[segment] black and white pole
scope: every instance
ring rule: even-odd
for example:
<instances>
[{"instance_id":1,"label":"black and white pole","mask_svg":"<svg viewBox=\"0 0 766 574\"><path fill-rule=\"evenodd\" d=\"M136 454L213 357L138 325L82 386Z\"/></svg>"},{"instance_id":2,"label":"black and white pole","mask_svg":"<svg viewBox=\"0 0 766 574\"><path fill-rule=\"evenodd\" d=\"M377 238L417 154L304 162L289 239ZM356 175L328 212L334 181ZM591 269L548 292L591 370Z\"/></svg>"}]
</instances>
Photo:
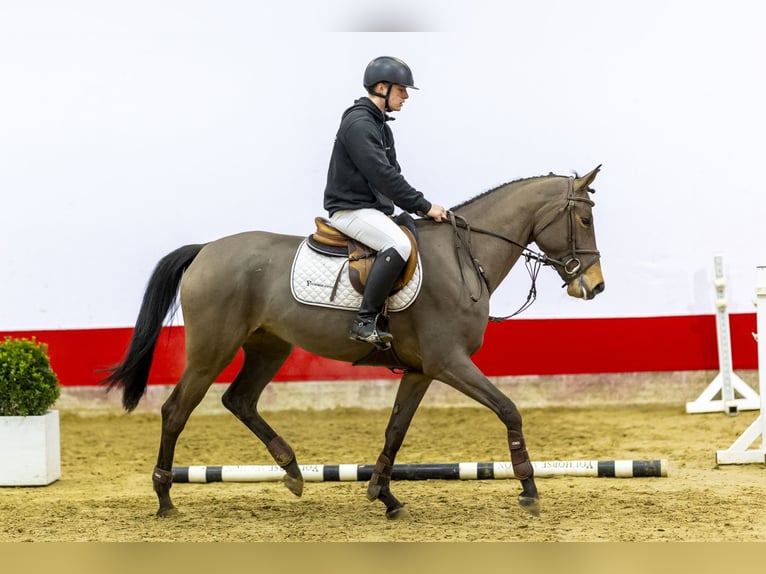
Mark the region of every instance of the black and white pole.
<instances>
[{"instance_id":1,"label":"black and white pole","mask_svg":"<svg viewBox=\"0 0 766 574\"><path fill-rule=\"evenodd\" d=\"M766 391L766 348L766 295L766 266L761 266L757 268L756 280L757 312L757 332L756 343L758 347L758 370L760 393L760 414L756 419L728 449L716 451L717 465L758 463L766 465Z\"/></svg>"},{"instance_id":2,"label":"black and white pole","mask_svg":"<svg viewBox=\"0 0 766 574\"><path fill-rule=\"evenodd\" d=\"M602 461L592 460L531 462L537 478L563 476L631 478L646 477L666 477L668 470L667 459L654 460L612 460ZM391 480L479 480L516 478L510 461L504 462L477 462L418 464L394 464ZM231 465L227 466L177 466L172 469L174 482L183 483L235 482L268 482L281 480L285 473L278 465ZM305 482L358 481L369 481L375 465L339 464L335 465L299 465Z\"/></svg>"},{"instance_id":3,"label":"black and white pole","mask_svg":"<svg viewBox=\"0 0 766 574\"><path fill-rule=\"evenodd\" d=\"M740 410L756 410L760 408L760 400L758 394L733 371L728 303L725 293L726 281L723 266L722 256L715 256L714 261L716 300L716 321L717 343L719 362L719 372L695 401L686 403L686 413L697 413L724 412L731 416L737 415ZM715 399L719 394L721 399Z\"/></svg>"}]
</instances>

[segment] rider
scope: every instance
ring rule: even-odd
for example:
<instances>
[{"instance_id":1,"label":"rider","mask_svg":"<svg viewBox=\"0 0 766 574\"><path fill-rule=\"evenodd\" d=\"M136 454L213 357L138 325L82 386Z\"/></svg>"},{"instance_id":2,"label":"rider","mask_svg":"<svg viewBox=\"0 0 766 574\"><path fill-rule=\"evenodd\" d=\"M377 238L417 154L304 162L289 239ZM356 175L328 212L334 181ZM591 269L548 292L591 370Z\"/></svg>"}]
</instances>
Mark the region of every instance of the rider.
<instances>
[{"instance_id":1,"label":"rider","mask_svg":"<svg viewBox=\"0 0 766 574\"><path fill-rule=\"evenodd\" d=\"M343 114L331 155L324 195L324 205L335 228L379 252L368 275L361 306L350 330L350 339L371 343L380 349L387 349L393 339L392 335L378 327L377 320L394 283L405 265L411 251L411 245L407 236L392 219L395 205L405 211L441 221L447 217L445 208L429 201L404 179L397 161L392 130L386 122L393 120L386 112L400 111L408 96L408 88L415 89L412 72L404 61L391 57L377 57L368 64L362 81L368 95L358 99Z\"/></svg>"}]
</instances>

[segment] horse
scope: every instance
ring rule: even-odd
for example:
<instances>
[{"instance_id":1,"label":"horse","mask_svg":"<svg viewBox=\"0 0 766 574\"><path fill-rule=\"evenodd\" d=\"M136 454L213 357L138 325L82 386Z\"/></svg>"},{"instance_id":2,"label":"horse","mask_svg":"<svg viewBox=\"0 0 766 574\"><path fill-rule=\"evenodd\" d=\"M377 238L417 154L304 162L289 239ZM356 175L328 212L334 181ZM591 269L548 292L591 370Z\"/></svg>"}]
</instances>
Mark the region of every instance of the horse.
<instances>
[{"instance_id":1,"label":"horse","mask_svg":"<svg viewBox=\"0 0 766 574\"><path fill-rule=\"evenodd\" d=\"M354 312L309 305L296 301L289 288L291 265L303 237L260 231L246 231L206 243L182 246L160 259L149 279L126 355L101 382L109 388L122 387L122 405L128 413L136 407L145 391L155 346L166 318L180 307L184 316L186 365L179 380L161 408L161 442L151 482L159 501L158 517L178 514L170 496L174 453L181 431L213 382L243 349L243 365L222 396L222 403L261 440L277 464L284 470L283 483L296 497L303 493L303 478L293 449L258 413L259 396L297 346L315 355L346 362L400 367L401 377L385 432L385 441L368 484L367 499L383 502L387 519L408 518L409 510L391 492L392 467L413 416L433 379L441 381L493 411L506 428L514 476L522 484L517 503L534 517L540 514L539 496L522 429L522 417L516 405L486 377L470 358L481 347L488 322L490 297L522 255L526 258L533 284L541 264L555 269L571 297L590 300L604 290L599 251L596 246L590 187L601 166L582 176L549 175L520 179L488 190L449 210L447 222L415 218L423 283L413 303L402 311L388 314L389 328L394 337L390 352L378 351L369 344L347 338ZM528 248L533 241L542 253Z\"/></svg>"}]
</instances>

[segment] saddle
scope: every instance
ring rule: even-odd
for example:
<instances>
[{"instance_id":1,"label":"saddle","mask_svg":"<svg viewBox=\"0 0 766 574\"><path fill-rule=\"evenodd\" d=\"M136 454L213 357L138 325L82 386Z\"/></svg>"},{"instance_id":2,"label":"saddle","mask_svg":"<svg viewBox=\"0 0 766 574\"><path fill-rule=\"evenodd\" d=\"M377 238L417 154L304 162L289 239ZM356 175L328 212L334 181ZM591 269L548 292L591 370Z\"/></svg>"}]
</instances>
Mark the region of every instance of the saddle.
<instances>
[{"instance_id":1,"label":"saddle","mask_svg":"<svg viewBox=\"0 0 766 574\"><path fill-rule=\"evenodd\" d=\"M358 293L363 294L368 275L377 254L375 250L361 243L346 235L333 226L329 220L321 217L315 217L316 231L308 237L308 246L315 251L327 256L348 258L348 271L350 283ZM410 255L399 277L394 284L391 294L400 291L412 278L417 268L418 257L417 242L417 230L414 224L414 220L406 213L402 213L394 220L409 238L412 247Z\"/></svg>"}]
</instances>

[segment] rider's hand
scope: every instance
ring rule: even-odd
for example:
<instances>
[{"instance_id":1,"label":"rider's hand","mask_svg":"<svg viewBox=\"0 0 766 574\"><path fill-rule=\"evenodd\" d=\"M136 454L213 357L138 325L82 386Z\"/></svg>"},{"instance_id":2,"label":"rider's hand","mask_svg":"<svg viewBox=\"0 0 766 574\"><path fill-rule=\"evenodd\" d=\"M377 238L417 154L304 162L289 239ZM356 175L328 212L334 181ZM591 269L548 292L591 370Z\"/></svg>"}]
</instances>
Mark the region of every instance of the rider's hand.
<instances>
[{"instance_id":1,"label":"rider's hand","mask_svg":"<svg viewBox=\"0 0 766 574\"><path fill-rule=\"evenodd\" d=\"M427 216L433 219L438 222L446 220L447 216L446 210L442 205L432 204L431 209L428 211Z\"/></svg>"}]
</instances>

